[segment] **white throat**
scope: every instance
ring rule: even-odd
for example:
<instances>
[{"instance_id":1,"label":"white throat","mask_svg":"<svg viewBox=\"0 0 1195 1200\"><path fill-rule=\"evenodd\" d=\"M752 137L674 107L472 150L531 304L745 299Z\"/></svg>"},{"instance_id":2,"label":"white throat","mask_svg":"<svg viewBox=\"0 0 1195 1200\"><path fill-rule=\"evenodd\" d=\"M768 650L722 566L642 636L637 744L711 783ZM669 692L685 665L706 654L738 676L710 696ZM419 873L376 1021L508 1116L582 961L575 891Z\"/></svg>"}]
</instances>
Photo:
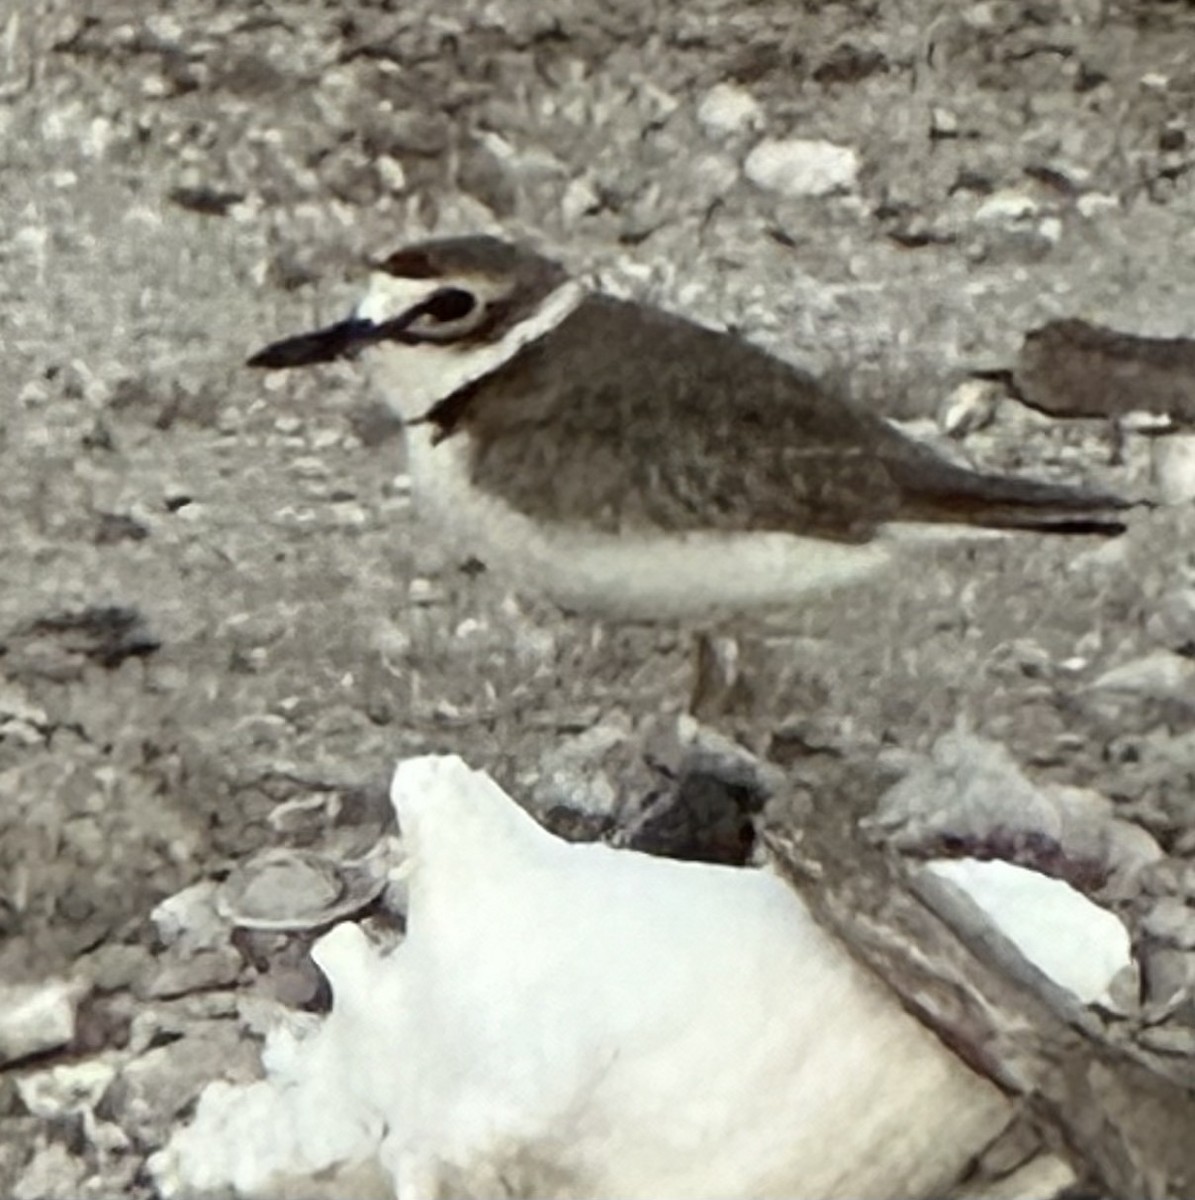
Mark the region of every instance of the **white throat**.
<instances>
[{"instance_id":1,"label":"white throat","mask_svg":"<svg viewBox=\"0 0 1195 1200\"><path fill-rule=\"evenodd\" d=\"M403 420L410 421L424 416L431 407L461 387L491 373L504 364L526 345L550 332L575 310L587 293L581 284L570 280L548 295L534 313L508 330L499 341L466 347L460 345L424 343L409 345L394 341L381 344L369 351L370 370L387 403ZM357 309L359 314L366 315L373 310L372 291ZM392 288L387 287L388 297L392 302Z\"/></svg>"}]
</instances>

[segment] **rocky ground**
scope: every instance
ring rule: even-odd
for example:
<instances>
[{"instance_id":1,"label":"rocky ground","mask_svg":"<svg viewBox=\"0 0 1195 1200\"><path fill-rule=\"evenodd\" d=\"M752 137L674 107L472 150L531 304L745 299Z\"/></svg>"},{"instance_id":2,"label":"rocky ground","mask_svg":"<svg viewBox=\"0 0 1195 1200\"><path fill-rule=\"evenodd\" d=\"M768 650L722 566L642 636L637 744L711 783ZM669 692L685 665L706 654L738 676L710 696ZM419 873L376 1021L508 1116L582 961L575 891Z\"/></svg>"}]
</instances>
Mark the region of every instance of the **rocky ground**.
<instances>
[{"instance_id":1,"label":"rocky ground","mask_svg":"<svg viewBox=\"0 0 1195 1200\"><path fill-rule=\"evenodd\" d=\"M211 1074L249 1067L254 1051L233 1020L246 994L317 1006L319 984L301 958L260 937L193 959L171 951L149 911L190 883L223 880L258 849L279 844L357 851L385 825L385 781L398 757L440 749L461 753L542 812L580 804L592 829L623 825L662 776L644 747L688 701L689 643L675 630L607 629L510 599L487 573L445 558L410 509L399 432L353 367L264 380L240 367L258 345L347 308L369 257L425 233L486 229L533 236L609 286L736 329L939 437L937 418L966 372L1011 367L1026 329L1071 314L1147 335L1190 334L1195 292L1192 17L1185 4L1050 0L964 4L692 3L254 3L0 3L0 528L0 980L9 985L61 980L76 1027L33 1064L92 1063L87 1104L52 1092L33 1104L19 1068L0 1076L0 1193L22 1198L153 1194L142 1165ZM915 576L816 604L743 666L746 685L716 711L722 726L773 757L812 803L847 768L869 778L884 749L923 750L960 722L1003 744L1038 778L1094 786L1160 840L1180 910L1190 855L1194 615L1191 513L1173 507L1135 514L1121 540L1020 538L935 554ZM1094 421L1051 422L1004 398L953 442L955 451L995 466L1143 492L1151 449ZM841 146L823 196L780 140L796 136Z\"/></svg>"}]
</instances>

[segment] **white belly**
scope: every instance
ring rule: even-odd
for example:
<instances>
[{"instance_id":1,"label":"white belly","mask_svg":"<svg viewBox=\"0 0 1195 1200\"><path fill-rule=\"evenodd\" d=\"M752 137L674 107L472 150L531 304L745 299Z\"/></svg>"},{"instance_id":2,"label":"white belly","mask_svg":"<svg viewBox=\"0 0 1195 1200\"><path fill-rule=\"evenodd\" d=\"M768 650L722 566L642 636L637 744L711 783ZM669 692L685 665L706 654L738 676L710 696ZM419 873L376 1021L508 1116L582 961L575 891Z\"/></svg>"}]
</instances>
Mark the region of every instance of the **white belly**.
<instances>
[{"instance_id":1,"label":"white belly","mask_svg":"<svg viewBox=\"0 0 1195 1200\"><path fill-rule=\"evenodd\" d=\"M459 553L475 555L507 580L517 591L546 596L568 610L642 620L714 615L752 609L782 607L802 594L860 580L890 563L893 544L847 545L780 533L652 535L618 535L540 525L491 496L477 491L468 479L468 448L463 435L454 436L433 447L427 425L407 428L408 462L417 509L447 533Z\"/></svg>"}]
</instances>

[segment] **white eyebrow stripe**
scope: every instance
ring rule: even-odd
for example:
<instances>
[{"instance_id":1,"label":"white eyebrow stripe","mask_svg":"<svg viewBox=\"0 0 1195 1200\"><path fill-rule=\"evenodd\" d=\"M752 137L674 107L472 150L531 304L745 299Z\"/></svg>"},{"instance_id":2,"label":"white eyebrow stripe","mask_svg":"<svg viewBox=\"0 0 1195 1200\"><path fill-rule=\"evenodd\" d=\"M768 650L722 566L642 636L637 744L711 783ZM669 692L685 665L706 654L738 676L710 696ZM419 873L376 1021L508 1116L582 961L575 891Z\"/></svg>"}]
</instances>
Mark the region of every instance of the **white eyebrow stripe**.
<instances>
[{"instance_id":1,"label":"white eyebrow stripe","mask_svg":"<svg viewBox=\"0 0 1195 1200\"><path fill-rule=\"evenodd\" d=\"M353 310L353 317L381 324L396 317L425 299L439 286L437 281L398 278L382 272L376 272L371 276L369 288Z\"/></svg>"}]
</instances>

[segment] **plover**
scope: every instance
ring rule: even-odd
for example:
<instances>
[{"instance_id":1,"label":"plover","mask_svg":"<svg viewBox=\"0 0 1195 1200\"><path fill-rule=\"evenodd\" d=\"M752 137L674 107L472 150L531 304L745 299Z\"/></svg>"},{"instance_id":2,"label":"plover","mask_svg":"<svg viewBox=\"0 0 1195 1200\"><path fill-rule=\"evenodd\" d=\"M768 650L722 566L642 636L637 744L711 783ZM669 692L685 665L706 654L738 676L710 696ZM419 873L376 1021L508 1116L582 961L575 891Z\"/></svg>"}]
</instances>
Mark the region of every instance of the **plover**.
<instances>
[{"instance_id":1,"label":"plover","mask_svg":"<svg viewBox=\"0 0 1195 1200\"><path fill-rule=\"evenodd\" d=\"M462 550L505 574L516 590L549 597L568 610L648 620L785 606L804 593L856 581L908 559L911 533L972 536L980 529L1081 533L1119 533L1125 501L1111 494L962 468L752 343L650 306L588 290L557 262L525 246L483 235L428 240L398 251L378 264L368 293L348 320L272 344L248 359L255 368L298 367L366 353L382 393L405 423L414 500Z\"/></svg>"}]
</instances>

